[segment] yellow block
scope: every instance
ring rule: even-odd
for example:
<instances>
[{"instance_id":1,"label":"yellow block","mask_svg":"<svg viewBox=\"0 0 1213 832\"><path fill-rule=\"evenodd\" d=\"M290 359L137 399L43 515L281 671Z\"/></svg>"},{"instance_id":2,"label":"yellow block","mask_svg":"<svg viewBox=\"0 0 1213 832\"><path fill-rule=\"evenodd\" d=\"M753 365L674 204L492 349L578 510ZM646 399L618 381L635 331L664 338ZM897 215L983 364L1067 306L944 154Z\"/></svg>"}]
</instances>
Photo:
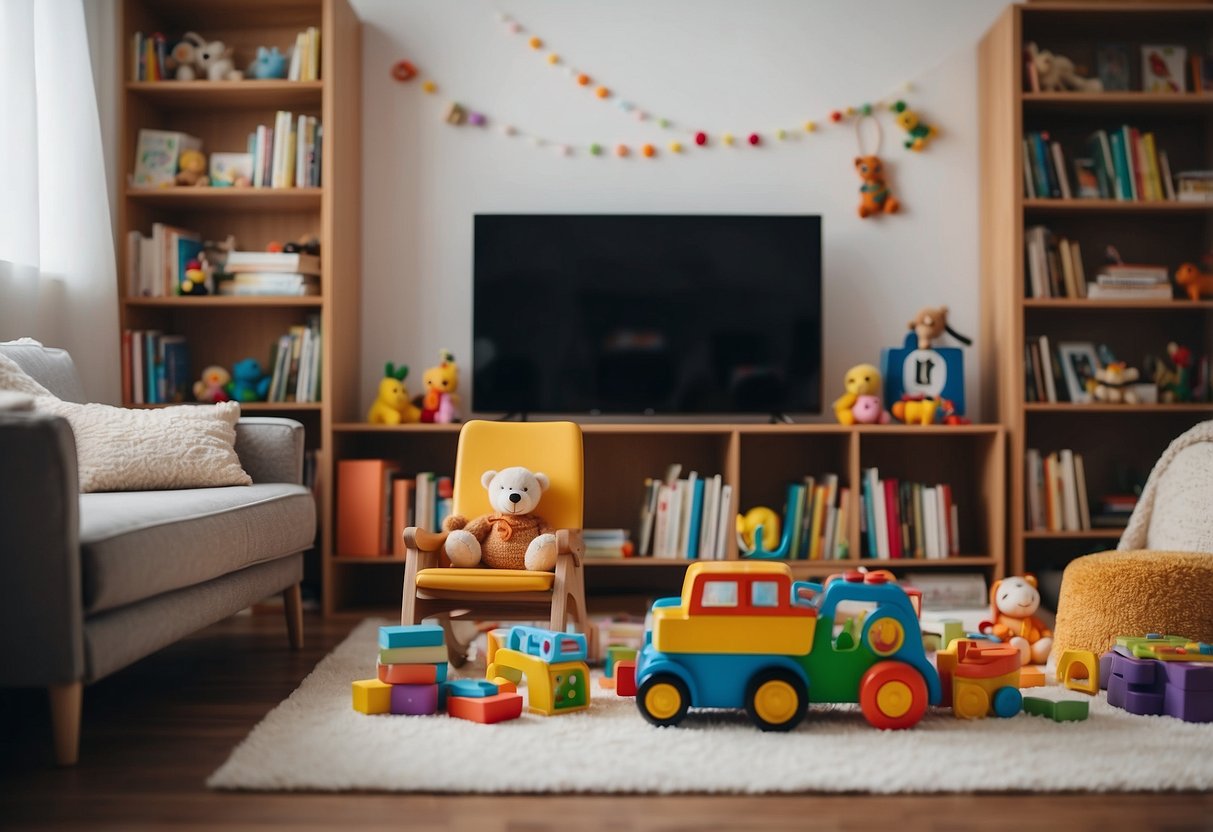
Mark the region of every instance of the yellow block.
<instances>
[{"instance_id":1,"label":"yellow block","mask_svg":"<svg viewBox=\"0 0 1213 832\"><path fill-rule=\"evenodd\" d=\"M527 703L529 711L549 716L559 713L570 713L589 708L590 701L589 668L584 662L574 661L549 664L534 656L504 647L496 650L495 661L486 668L486 677L490 682L502 677L518 682L525 674L527 685ZM556 677L571 674L580 675L580 686L584 691L585 701L575 706L556 709Z\"/></svg>"},{"instance_id":2,"label":"yellow block","mask_svg":"<svg viewBox=\"0 0 1213 832\"><path fill-rule=\"evenodd\" d=\"M416 586L421 589L469 592L507 592L550 591L554 581L554 573L523 570L464 568L431 568L418 572Z\"/></svg>"},{"instance_id":3,"label":"yellow block","mask_svg":"<svg viewBox=\"0 0 1213 832\"><path fill-rule=\"evenodd\" d=\"M390 696L391 686L376 679L356 681L352 683L352 698L354 710L367 714L385 714L390 713Z\"/></svg>"},{"instance_id":4,"label":"yellow block","mask_svg":"<svg viewBox=\"0 0 1213 832\"><path fill-rule=\"evenodd\" d=\"M702 653L769 654L799 656L808 654L811 650L816 623L816 617L709 615L688 616L682 607L659 607L653 610L653 644L658 651L674 653Z\"/></svg>"},{"instance_id":5,"label":"yellow block","mask_svg":"<svg viewBox=\"0 0 1213 832\"><path fill-rule=\"evenodd\" d=\"M498 649L507 645L509 630L504 628L492 629L486 633L486 664L493 664L495 654Z\"/></svg>"}]
</instances>

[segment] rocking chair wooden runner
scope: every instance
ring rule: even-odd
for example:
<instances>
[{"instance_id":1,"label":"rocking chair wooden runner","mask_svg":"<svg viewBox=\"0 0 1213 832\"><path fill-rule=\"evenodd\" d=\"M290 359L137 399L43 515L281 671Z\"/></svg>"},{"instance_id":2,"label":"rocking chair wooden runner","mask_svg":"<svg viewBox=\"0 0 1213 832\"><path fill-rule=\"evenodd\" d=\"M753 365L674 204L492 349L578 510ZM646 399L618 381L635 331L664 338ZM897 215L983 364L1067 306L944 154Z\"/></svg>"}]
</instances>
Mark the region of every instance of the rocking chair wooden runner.
<instances>
[{"instance_id":1,"label":"rocking chair wooden runner","mask_svg":"<svg viewBox=\"0 0 1213 832\"><path fill-rule=\"evenodd\" d=\"M435 615L444 629L451 663L457 667L465 663L469 644L458 641L451 626L451 620L549 620L550 630L565 631L571 616L588 636L592 635L586 612L582 535L584 489L582 435L579 426L570 422L508 423L473 420L463 425L459 437L453 487L453 513L470 518L493 512L481 480L482 472L520 465L548 475L552 486L543 494L537 513L557 530L558 554L555 572L480 568L463 569L444 566L443 546L447 535L411 526L404 531L407 561L403 590L401 624L415 624Z\"/></svg>"}]
</instances>

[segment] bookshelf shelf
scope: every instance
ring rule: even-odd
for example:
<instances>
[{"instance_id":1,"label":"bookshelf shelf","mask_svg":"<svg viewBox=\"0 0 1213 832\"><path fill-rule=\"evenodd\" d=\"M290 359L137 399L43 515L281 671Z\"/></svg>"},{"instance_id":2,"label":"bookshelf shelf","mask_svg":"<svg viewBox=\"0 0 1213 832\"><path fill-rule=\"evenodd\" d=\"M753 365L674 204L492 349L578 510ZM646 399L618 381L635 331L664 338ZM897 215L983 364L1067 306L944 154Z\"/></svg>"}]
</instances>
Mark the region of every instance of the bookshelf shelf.
<instances>
[{"instance_id":1,"label":"bookshelf shelf","mask_svg":"<svg viewBox=\"0 0 1213 832\"><path fill-rule=\"evenodd\" d=\"M836 424L682 423L611 423L591 421L581 423L585 453L586 528L628 528L633 542L638 543L638 515L645 493L644 478L660 476L670 463L681 463L683 476L693 470L705 477L719 473L735 494L733 511L769 504L782 513L789 483L830 473L838 474L840 488L849 487L845 528L852 558L787 561L795 574L821 576L862 566L890 568L896 572L921 568L976 571L999 578L1005 557L1005 433L1001 425L844 427ZM909 482L950 483L957 500L962 556L935 560L908 558L885 561L860 557L859 484L863 468L876 467L882 476ZM388 459L398 461L404 473L430 471L448 475L453 469L460 425L413 424L393 427L340 420L332 426L334 459ZM691 560L649 557L589 559L588 595L606 607L623 597L640 598L676 593L682 571ZM401 557L345 558L335 554L329 558L332 573L325 599L331 599L330 615L398 603L400 587L396 580L384 580L382 570L344 567L405 563ZM739 558L734 540L729 539L726 559Z\"/></svg>"},{"instance_id":2,"label":"bookshelf shelf","mask_svg":"<svg viewBox=\"0 0 1213 832\"><path fill-rule=\"evenodd\" d=\"M256 188L168 187L155 189L145 188L127 188L126 197L133 203L159 208L174 208L178 209L271 212L291 212L319 210L324 188Z\"/></svg>"},{"instance_id":3,"label":"bookshelf shelf","mask_svg":"<svg viewBox=\"0 0 1213 832\"><path fill-rule=\"evenodd\" d=\"M125 302L128 307L183 309L249 307L322 307L323 299L318 296L221 296L187 296L152 298L128 298Z\"/></svg>"},{"instance_id":4,"label":"bookshelf shelf","mask_svg":"<svg viewBox=\"0 0 1213 832\"><path fill-rule=\"evenodd\" d=\"M1147 201L1142 200L1130 201L1122 201L1106 199L1033 199L1023 198L1023 209L1037 214L1096 213L1121 214L1200 214L1213 212L1213 202Z\"/></svg>"},{"instance_id":5,"label":"bookshelf shelf","mask_svg":"<svg viewBox=\"0 0 1213 832\"><path fill-rule=\"evenodd\" d=\"M1023 301L1024 308L1031 310L1093 310L1132 311L1146 309L1153 311L1192 312L1207 312L1213 310L1213 301L1204 300L1200 301L1156 299L1132 300L1098 300L1063 298L1030 298Z\"/></svg>"},{"instance_id":6,"label":"bookshelf shelf","mask_svg":"<svg viewBox=\"0 0 1213 832\"><path fill-rule=\"evenodd\" d=\"M172 112L202 108L210 110L268 109L318 110L322 104L324 81L253 80L233 81L196 81L127 82L125 88L127 92L163 111Z\"/></svg>"},{"instance_id":7,"label":"bookshelf shelf","mask_svg":"<svg viewBox=\"0 0 1213 832\"><path fill-rule=\"evenodd\" d=\"M1061 342L1104 346L1137 369L1146 383L1154 372L1146 357L1164 355L1168 341L1187 346L1198 359L1213 349L1213 300L1078 300L1068 280L1043 286L1046 293L1071 297L1031 298L1034 277L1048 279L1060 250L1063 279L1067 264L1083 263L1082 279L1095 280L1107 246L1114 245L1126 262L1162 266L1170 276L1183 261L1195 261L1213 246L1213 202L1123 201L1112 199L1045 199L1025 197L1025 163L1034 184L1039 181L1035 154L1025 160L1025 137L1048 132L1069 161L1061 167L1072 187L1077 185L1074 160L1095 155L1092 137L1103 131L1146 137L1168 156L1171 173L1213 168L1213 93L1120 91L1075 93L1025 91L1024 54L1029 41L1095 69L1097 49L1106 44L1123 44L1130 57L1128 84L1139 89L1142 44L1182 44L1189 56L1206 54L1213 39L1213 3L1015 3L1007 8L981 41L979 52L983 305L992 341L983 366L983 405L1007 427L1009 456L1007 567L1009 573L1063 568L1067 561L1120 537L1122 528L1055 532L1030 529L1026 462L1030 448L1046 459L1056 452L1051 469L1064 482L1063 493L1077 494L1085 484L1088 510L1094 516L1104 499L1129 493L1129 483L1142 481L1171 440L1194 423L1213 417L1213 403L1115 405L1028 401L1028 386L1041 383L1025 375L1025 344L1047 342L1053 355ZM1138 150L1128 167L1139 187L1153 166L1149 151ZM1046 226L1045 267L1042 271L1038 234L1029 228ZM1064 260L1067 246L1081 256ZM1034 472L1033 489L1044 488Z\"/></svg>"}]
</instances>

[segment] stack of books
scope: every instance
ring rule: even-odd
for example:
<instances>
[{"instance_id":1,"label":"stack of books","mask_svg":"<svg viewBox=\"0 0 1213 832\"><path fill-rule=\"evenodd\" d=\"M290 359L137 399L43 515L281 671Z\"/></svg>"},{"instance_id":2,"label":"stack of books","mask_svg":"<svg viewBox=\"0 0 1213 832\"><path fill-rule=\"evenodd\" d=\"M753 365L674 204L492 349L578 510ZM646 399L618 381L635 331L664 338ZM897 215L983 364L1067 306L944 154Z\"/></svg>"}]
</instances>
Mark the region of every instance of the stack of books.
<instances>
[{"instance_id":1,"label":"stack of books","mask_svg":"<svg viewBox=\"0 0 1213 832\"><path fill-rule=\"evenodd\" d=\"M316 27L310 27L297 35L289 66L287 79L293 81L312 81L319 80L320 74L320 30Z\"/></svg>"},{"instance_id":2,"label":"stack of books","mask_svg":"<svg viewBox=\"0 0 1213 832\"><path fill-rule=\"evenodd\" d=\"M1031 298L1084 298L1088 296L1087 284L1079 242L1055 235L1046 226L1036 226L1025 229L1026 260L1029 278L1025 283L1025 295Z\"/></svg>"},{"instance_id":3,"label":"stack of books","mask_svg":"<svg viewBox=\"0 0 1213 832\"><path fill-rule=\"evenodd\" d=\"M1087 284L1087 297L1094 299L1112 300L1173 299L1172 288L1168 278L1168 269L1165 265L1123 264L1113 264L1102 267L1094 282Z\"/></svg>"},{"instance_id":4,"label":"stack of books","mask_svg":"<svg viewBox=\"0 0 1213 832\"><path fill-rule=\"evenodd\" d=\"M584 529L582 533L585 557L617 559L632 557L634 551L630 538L630 533L624 529Z\"/></svg>"},{"instance_id":5,"label":"stack of books","mask_svg":"<svg viewBox=\"0 0 1213 832\"><path fill-rule=\"evenodd\" d=\"M729 538L733 533L735 512L732 485L722 483L721 475L701 477L693 470L686 478L680 478L681 465L675 464L668 467L664 479L645 479L645 496L641 509L638 555L672 559L724 559L727 555Z\"/></svg>"},{"instance_id":6,"label":"stack of books","mask_svg":"<svg viewBox=\"0 0 1213 832\"><path fill-rule=\"evenodd\" d=\"M273 295L312 296L320 294L320 260L319 256L302 253L242 251L234 251L229 253L223 266L224 273L232 277L219 282L219 293L225 295Z\"/></svg>"},{"instance_id":7,"label":"stack of books","mask_svg":"<svg viewBox=\"0 0 1213 832\"><path fill-rule=\"evenodd\" d=\"M840 487L838 474L826 473L819 477L805 476L802 482L788 484L785 514L783 520L786 530L790 533L789 558L803 560L825 560L846 558L849 550L846 534L846 508L849 503L849 487ZM771 541L772 546L779 541Z\"/></svg>"},{"instance_id":8,"label":"stack of books","mask_svg":"<svg viewBox=\"0 0 1213 832\"><path fill-rule=\"evenodd\" d=\"M861 525L862 557L878 559L941 559L960 555L959 514L950 484L931 484L901 481L895 478L881 478L876 467L864 469L861 487L862 500Z\"/></svg>"},{"instance_id":9,"label":"stack of books","mask_svg":"<svg viewBox=\"0 0 1213 832\"><path fill-rule=\"evenodd\" d=\"M1028 529L1040 531L1086 531L1092 527L1082 455L1070 449L1064 449L1044 455L1037 449L1028 449L1026 453L1026 482L1028 517Z\"/></svg>"},{"instance_id":10,"label":"stack of books","mask_svg":"<svg viewBox=\"0 0 1213 832\"><path fill-rule=\"evenodd\" d=\"M165 297L179 295L181 281L191 260L197 260L204 248L202 237L199 232L158 222L153 224L151 237L145 237L137 230L131 230L127 236L127 293L129 297Z\"/></svg>"},{"instance_id":11,"label":"stack of books","mask_svg":"<svg viewBox=\"0 0 1213 832\"><path fill-rule=\"evenodd\" d=\"M1026 399L1030 402L1053 403L1071 400L1070 392L1066 384L1058 355L1051 347L1049 337L1044 335L1037 337L1029 336L1025 345L1025 383Z\"/></svg>"},{"instance_id":12,"label":"stack of books","mask_svg":"<svg viewBox=\"0 0 1213 832\"><path fill-rule=\"evenodd\" d=\"M1098 198L1125 201L1159 201L1177 199L1166 152L1158 149L1154 134L1128 125L1110 131L1096 130L1086 141L1086 155L1073 159L1073 186L1070 177L1070 166L1064 148L1046 132L1028 132L1023 140L1023 154L1025 194L1030 198Z\"/></svg>"},{"instance_id":13,"label":"stack of books","mask_svg":"<svg viewBox=\"0 0 1213 832\"><path fill-rule=\"evenodd\" d=\"M249 135L248 150L252 164L252 186L257 187L289 188L294 187L318 187L321 183L323 128L316 116L296 115L286 111L277 111L273 125L260 125Z\"/></svg>"},{"instance_id":14,"label":"stack of books","mask_svg":"<svg viewBox=\"0 0 1213 832\"><path fill-rule=\"evenodd\" d=\"M1099 498L1097 511L1091 518L1090 526L1097 528L1119 529L1126 527L1138 501L1138 497L1133 494L1109 494Z\"/></svg>"}]
</instances>

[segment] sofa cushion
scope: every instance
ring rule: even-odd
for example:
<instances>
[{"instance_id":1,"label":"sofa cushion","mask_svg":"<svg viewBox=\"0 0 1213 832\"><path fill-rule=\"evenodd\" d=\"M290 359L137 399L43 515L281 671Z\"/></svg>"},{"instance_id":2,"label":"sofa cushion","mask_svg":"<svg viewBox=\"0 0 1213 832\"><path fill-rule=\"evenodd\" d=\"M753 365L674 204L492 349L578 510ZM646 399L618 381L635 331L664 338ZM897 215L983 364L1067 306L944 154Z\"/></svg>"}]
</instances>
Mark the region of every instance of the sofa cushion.
<instances>
[{"instance_id":1,"label":"sofa cushion","mask_svg":"<svg viewBox=\"0 0 1213 832\"><path fill-rule=\"evenodd\" d=\"M33 340L24 340L0 343L0 353L12 359L26 373L61 400L72 402L81 402L85 400L83 387L69 353L62 349L48 348Z\"/></svg>"},{"instance_id":2,"label":"sofa cushion","mask_svg":"<svg viewBox=\"0 0 1213 832\"><path fill-rule=\"evenodd\" d=\"M85 614L96 613L176 589L195 585L236 570L298 552L313 546L316 525L314 497L301 485L267 483L241 486L165 491L92 493L80 496L80 535Z\"/></svg>"}]
</instances>

